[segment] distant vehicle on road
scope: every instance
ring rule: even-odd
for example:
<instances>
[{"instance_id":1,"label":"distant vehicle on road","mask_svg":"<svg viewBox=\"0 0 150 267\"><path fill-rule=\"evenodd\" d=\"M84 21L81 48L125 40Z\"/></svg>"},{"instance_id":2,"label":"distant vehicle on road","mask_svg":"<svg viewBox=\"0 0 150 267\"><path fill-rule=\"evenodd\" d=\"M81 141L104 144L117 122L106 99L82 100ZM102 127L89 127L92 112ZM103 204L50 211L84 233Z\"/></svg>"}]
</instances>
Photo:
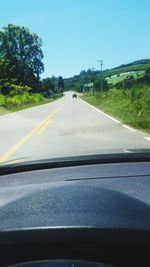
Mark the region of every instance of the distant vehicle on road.
<instances>
[{"instance_id":1,"label":"distant vehicle on road","mask_svg":"<svg viewBox=\"0 0 150 267\"><path fill-rule=\"evenodd\" d=\"M77 98L77 94L75 92L72 96L72 98Z\"/></svg>"}]
</instances>

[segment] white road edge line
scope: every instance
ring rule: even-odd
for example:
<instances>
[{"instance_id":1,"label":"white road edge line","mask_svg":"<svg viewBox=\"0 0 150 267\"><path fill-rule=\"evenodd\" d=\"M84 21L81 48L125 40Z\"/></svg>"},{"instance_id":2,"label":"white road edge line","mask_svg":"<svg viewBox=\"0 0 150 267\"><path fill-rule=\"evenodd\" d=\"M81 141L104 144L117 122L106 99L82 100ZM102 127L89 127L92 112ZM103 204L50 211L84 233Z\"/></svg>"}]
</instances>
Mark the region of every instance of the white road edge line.
<instances>
[{"instance_id":1,"label":"white road edge line","mask_svg":"<svg viewBox=\"0 0 150 267\"><path fill-rule=\"evenodd\" d=\"M144 137L145 140L150 141L150 137Z\"/></svg>"},{"instance_id":2,"label":"white road edge line","mask_svg":"<svg viewBox=\"0 0 150 267\"><path fill-rule=\"evenodd\" d=\"M129 130L130 131L135 132L136 130L124 124L123 123L123 127Z\"/></svg>"},{"instance_id":3,"label":"white road edge line","mask_svg":"<svg viewBox=\"0 0 150 267\"><path fill-rule=\"evenodd\" d=\"M122 123L120 121L103 112L97 108L88 103L80 98L79 97L80 101L81 101L85 103L86 104L100 113L112 120L117 123Z\"/></svg>"}]
</instances>

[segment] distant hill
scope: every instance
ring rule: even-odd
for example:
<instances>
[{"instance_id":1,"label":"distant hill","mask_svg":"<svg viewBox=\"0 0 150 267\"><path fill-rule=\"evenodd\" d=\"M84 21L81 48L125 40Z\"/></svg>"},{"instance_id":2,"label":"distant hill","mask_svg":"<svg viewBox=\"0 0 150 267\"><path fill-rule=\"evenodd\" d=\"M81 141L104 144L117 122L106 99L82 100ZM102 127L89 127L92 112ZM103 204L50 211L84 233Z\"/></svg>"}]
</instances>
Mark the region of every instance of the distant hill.
<instances>
[{"instance_id":1,"label":"distant hill","mask_svg":"<svg viewBox=\"0 0 150 267\"><path fill-rule=\"evenodd\" d=\"M134 71L137 72L142 71L144 72L149 66L150 68L150 59L141 59L127 64L123 64L114 68L110 69L107 69L103 71L103 77L105 78L123 73ZM100 76L100 71L96 70L97 71L93 70L90 69L86 71L81 71L79 75L76 75L72 77L65 79L65 83L66 89L73 88L78 88L84 85L85 84L93 82L94 80Z\"/></svg>"},{"instance_id":2,"label":"distant hill","mask_svg":"<svg viewBox=\"0 0 150 267\"><path fill-rule=\"evenodd\" d=\"M142 60L138 60L127 64L123 64L117 67L113 68L113 70L122 68L127 67L138 65L142 65L141 64L145 65L150 64L150 59L140 59Z\"/></svg>"},{"instance_id":3,"label":"distant hill","mask_svg":"<svg viewBox=\"0 0 150 267\"><path fill-rule=\"evenodd\" d=\"M108 70L104 70L104 77L106 77L114 75L118 75L125 72L138 71L145 71L149 66L150 68L150 59L143 59L141 60L135 61L127 64L123 64L114 68Z\"/></svg>"}]
</instances>

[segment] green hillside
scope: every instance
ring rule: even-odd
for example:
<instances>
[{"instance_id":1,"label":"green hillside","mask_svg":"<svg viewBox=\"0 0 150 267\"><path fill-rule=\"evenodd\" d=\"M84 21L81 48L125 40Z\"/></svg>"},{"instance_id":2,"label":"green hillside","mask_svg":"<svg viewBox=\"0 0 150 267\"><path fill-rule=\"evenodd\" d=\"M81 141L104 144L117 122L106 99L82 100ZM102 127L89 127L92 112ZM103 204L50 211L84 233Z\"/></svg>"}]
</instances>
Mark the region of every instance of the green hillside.
<instances>
[{"instance_id":1,"label":"green hillside","mask_svg":"<svg viewBox=\"0 0 150 267\"><path fill-rule=\"evenodd\" d=\"M142 60L138 60L127 64L123 64L119 66L114 68L115 69L122 68L120 67L124 68L122 67L128 67L136 65L143 65L141 64L145 65L150 64L150 59L140 59Z\"/></svg>"},{"instance_id":2,"label":"green hillside","mask_svg":"<svg viewBox=\"0 0 150 267\"><path fill-rule=\"evenodd\" d=\"M135 77L133 78L137 78L137 76L141 76L144 75L145 70L150 67L150 59L144 59L136 61L135 61L128 64L124 64L111 69L107 69L103 71L103 78L105 78L110 77L115 75L118 76L123 73L134 72L136 73L131 74ZM65 86L66 90L70 90L70 89L79 91L82 86L83 88L84 84L86 84L91 83L100 78L101 74L100 71L96 70L97 71L89 69L86 71L84 70L79 73L81 74L65 79ZM114 84L124 79L126 75L126 73L124 77L122 77L112 78L111 81L107 82L110 84L110 83Z\"/></svg>"},{"instance_id":3,"label":"green hillside","mask_svg":"<svg viewBox=\"0 0 150 267\"><path fill-rule=\"evenodd\" d=\"M104 71L104 76L106 77L116 75L118 75L122 73L134 71L145 71L149 66L150 68L150 64L139 64L135 65L125 66L120 67L122 66L116 68Z\"/></svg>"}]
</instances>

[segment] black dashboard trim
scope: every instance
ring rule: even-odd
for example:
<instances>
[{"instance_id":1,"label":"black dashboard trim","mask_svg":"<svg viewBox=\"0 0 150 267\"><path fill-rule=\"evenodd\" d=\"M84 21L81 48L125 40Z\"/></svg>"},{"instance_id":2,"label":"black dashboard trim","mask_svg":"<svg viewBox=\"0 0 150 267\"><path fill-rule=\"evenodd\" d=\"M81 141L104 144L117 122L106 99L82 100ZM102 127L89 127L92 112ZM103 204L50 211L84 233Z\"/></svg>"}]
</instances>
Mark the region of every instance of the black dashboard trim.
<instances>
[{"instance_id":1,"label":"black dashboard trim","mask_svg":"<svg viewBox=\"0 0 150 267\"><path fill-rule=\"evenodd\" d=\"M111 243L115 244L119 243L126 244L140 244L138 245L145 244L150 245L150 231L146 230L136 229L114 229L116 228L109 229L105 228L103 229L99 228L83 227L56 227L46 228L42 227L44 228L39 228L19 229L3 231L0 232L0 245L21 244L39 242L51 242L49 243L57 242L61 243L66 242L78 242L82 243L87 242L95 242L104 244L111 244Z\"/></svg>"},{"instance_id":2,"label":"black dashboard trim","mask_svg":"<svg viewBox=\"0 0 150 267\"><path fill-rule=\"evenodd\" d=\"M0 165L0 176L15 173L22 172L26 172L34 170L39 170L65 167L82 166L86 165L116 163L120 163L141 162L150 162L150 153L120 153L116 154L108 154L94 155L78 156L61 158L33 160L17 163L10 162L3 164Z\"/></svg>"}]
</instances>

